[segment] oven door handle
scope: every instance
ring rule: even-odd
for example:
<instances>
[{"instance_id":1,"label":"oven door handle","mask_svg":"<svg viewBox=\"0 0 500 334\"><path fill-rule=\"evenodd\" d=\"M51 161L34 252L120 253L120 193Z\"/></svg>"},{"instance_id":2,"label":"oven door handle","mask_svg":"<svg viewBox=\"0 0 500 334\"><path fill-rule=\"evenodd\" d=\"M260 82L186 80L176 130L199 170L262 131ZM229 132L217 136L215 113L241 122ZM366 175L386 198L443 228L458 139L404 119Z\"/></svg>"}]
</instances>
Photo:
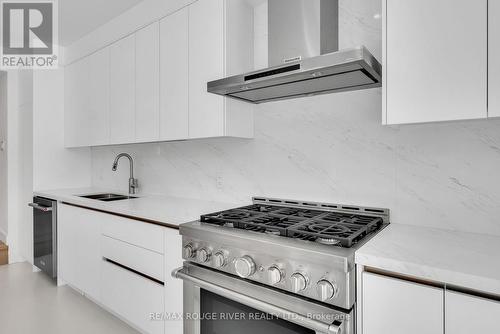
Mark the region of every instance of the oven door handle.
<instances>
[{"instance_id":1,"label":"oven door handle","mask_svg":"<svg viewBox=\"0 0 500 334\"><path fill-rule=\"evenodd\" d=\"M37 210L39 210L45 212L50 212L54 209L51 207L42 206L36 203L30 203L27 205Z\"/></svg>"},{"instance_id":2,"label":"oven door handle","mask_svg":"<svg viewBox=\"0 0 500 334\"><path fill-rule=\"evenodd\" d=\"M200 279L189 274L182 267L172 271L172 277L190 282L197 286L226 298L240 302L248 306L278 317L285 320L296 324L322 334L342 334L342 322L337 322L334 324L328 324L305 316L284 308L271 304L223 287L213 283Z\"/></svg>"}]
</instances>

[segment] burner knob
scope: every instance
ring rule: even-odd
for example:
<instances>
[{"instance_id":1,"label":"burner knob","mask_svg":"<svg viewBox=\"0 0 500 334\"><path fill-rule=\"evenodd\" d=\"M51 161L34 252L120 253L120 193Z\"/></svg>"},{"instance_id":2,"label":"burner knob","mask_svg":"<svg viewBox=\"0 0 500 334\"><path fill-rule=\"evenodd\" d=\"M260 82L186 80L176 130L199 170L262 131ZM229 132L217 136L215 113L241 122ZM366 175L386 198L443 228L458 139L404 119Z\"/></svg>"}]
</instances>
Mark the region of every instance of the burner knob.
<instances>
[{"instance_id":1,"label":"burner knob","mask_svg":"<svg viewBox=\"0 0 500 334\"><path fill-rule=\"evenodd\" d=\"M308 284L308 280L306 276L304 274L300 273L293 273L291 277L291 283L292 291L295 293L305 290Z\"/></svg>"},{"instance_id":2,"label":"burner knob","mask_svg":"<svg viewBox=\"0 0 500 334\"><path fill-rule=\"evenodd\" d=\"M327 280L323 279L317 283L317 293L320 300L324 302L328 300L333 298L336 294L337 292L337 288L336 284Z\"/></svg>"},{"instance_id":3,"label":"burner knob","mask_svg":"<svg viewBox=\"0 0 500 334\"><path fill-rule=\"evenodd\" d=\"M183 255L185 259L189 259L194 257L195 253L195 251L192 245L191 244L187 244L189 245L184 246L183 251Z\"/></svg>"},{"instance_id":4,"label":"burner knob","mask_svg":"<svg viewBox=\"0 0 500 334\"><path fill-rule=\"evenodd\" d=\"M219 251L214 254L213 259L214 266L218 268L224 267L227 263L227 258L224 252L223 251Z\"/></svg>"},{"instance_id":5,"label":"burner knob","mask_svg":"<svg viewBox=\"0 0 500 334\"><path fill-rule=\"evenodd\" d=\"M205 248L201 248L203 249L198 250L196 255L198 262L203 263L207 263L210 258L210 251Z\"/></svg>"},{"instance_id":6,"label":"burner knob","mask_svg":"<svg viewBox=\"0 0 500 334\"><path fill-rule=\"evenodd\" d=\"M274 285L282 281L283 275L280 269L276 266L270 266L272 267L268 268L267 275L268 273L268 280L270 284Z\"/></svg>"},{"instance_id":7,"label":"burner knob","mask_svg":"<svg viewBox=\"0 0 500 334\"><path fill-rule=\"evenodd\" d=\"M255 263L252 258L248 256L244 256L235 260L234 264L236 272L239 276L243 278L247 278L254 274L256 269L256 267Z\"/></svg>"}]
</instances>

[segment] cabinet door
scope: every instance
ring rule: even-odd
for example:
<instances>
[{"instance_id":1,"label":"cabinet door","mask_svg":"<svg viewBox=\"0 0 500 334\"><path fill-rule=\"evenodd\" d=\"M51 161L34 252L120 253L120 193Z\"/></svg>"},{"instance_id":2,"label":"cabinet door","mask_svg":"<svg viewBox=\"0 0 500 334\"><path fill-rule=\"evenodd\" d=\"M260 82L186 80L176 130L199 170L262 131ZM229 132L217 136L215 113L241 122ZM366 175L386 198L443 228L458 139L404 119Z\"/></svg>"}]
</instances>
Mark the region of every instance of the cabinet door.
<instances>
[{"instance_id":1,"label":"cabinet door","mask_svg":"<svg viewBox=\"0 0 500 334\"><path fill-rule=\"evenodd\" d=\"M105 48L89 56L89 88L90 92L89 107L87 113L89 127L86 128L86 146L104 145L109 143L109 56L109 49Z\"/></svg>"},{"instance_id":2,"label":"cabinet door","mask_svg":"<svg viewBox=\"0 0 500 334\"><path fill-rule=\"evenodd\" d=\"M100 218L103 214L89 210L66 205L59 205L58 210L58 257L60 262L58 267L61 272L59 274L64 281L96 300L100 301L100 263L101 259L100 240Z\"/></svg>"},{"instance_id":3,"label":"cabinet door","mask_svg":"<svg viewBox=\"0 0 500 334\"><path fill-rule=\"evenodd\" d=\"M500 59L500 1L488 1L489 29L489 48L488 46L489 53L489 95L488 113L489 117L500 117L500 62L497 60Z\"/></svg>"},{"instance_id":4,"label":"cabinet door","mask_svg":"<svg viewBox=\"0 0 500 334\"><path fill-rule=\"evenodd\" d=\"M224 0L200 0L189 6L189 138L215 137L224 135L224 97L207 93L207 82L213 80L224 78Z\"/></svg>"},{"instance_id":5,"label":"cabinet door","mask_svg":"<svg viewBox=\"0 0 500 334\"><path fill-rule=\"evenodd\" d=\"M135 78L136 82L135 86L136 92L135 117L135 128L136 142L145 142L158 141L159 137L159 38L159 24L156 22L138 31L135 37L136 60L135 71Z\"/></svg>"},{"instance_id":6,"label":"cabinet door","mask_svg":"<svg viewBox=\"0 0 500 334\"><path fill-rule=\"evenodd\" d=\"M468 0L410 0L406 1L394 0L386 0L386 56L383 62L387 72L385 89L386 103L386 119L388 124L412 123L483 118L487 117L487 0L472 1Z\"/></svg>"},{"instance_id":7,"label":"cabinet door","mask_svg":"<svg viewBox=\"0 0 500 334\"><path fill-rule=\"evenodd\" d=\"M71 285L77 287L78 283L78 272L77 274L78 267L77 254L78 226L77 219L74 218L66 205L58 205L58 224L57 228L58 248L57 252L58 260L58 275L62 280Z\"/></svg>"},{"instance_id":8,"label":"cabinet door","mask_svg":"<svg viewBox=\"0 0 500 334\"><path fill-rule=\"evenodd\" d=\"M182 238L177 229L165 228L165 271L165 314L182 314L183 310L183 284L182 280L176 279L171 276L171 272L175 269L180 267L183 265L182 252ZM167 321L165 324L165 333L183 333L183 325L182 321Z\"/></svg>"},{"instance_id":9,"label":"cabinet door","mask_svg":"<svg viewBox=\"0 0 500 334\"><path fill-rule=\"evenodd\" d=\"M362 279L362 289L363 293L362 304L362 320L363 334L379 334L394 333L417 334L443 334L443 306L443 290L414 283L378 275L364 272Z\"/></svg>"},{"instance_id":10,"label":"cabinet door","mask_svg":"<svg viewBox=\"0 0 500 334\"><path fill-rule=\"evenodd\" d=\"M135 141L135 35L131 35L115 43L110 46L110 142L112 144L117 144L130 143Z\"/></svg>"},{"instance_id":11,"label":"cabinet door","mask_svg":"<svg viewBox=\"0 0 500 334\"><path fill-rule=\"evenodd\" d=\"M159 320L151 320L150 314L163 314L164 309L163 286L160 284L131 271L107 261L102 260L102 281L101 285L102 293L102 304L118 314L143 332L153 334L164 334L164 322Z\"/></svg>"},{"instance_id":12,"label":"cabinet door","mask_svg":"<svg viewBox=\"0 0 500 334\"><path fill-rule=\"evenodd\" d=\"M90 130L90 124L88 121L87 115L90 97L90 92L89 88L90 84L89 67L89 58L87 57L65 67L65 73L65 134L65 147L72 147L87 146L88 135L87 134Z\"/></svg>"},{"instance_id":13,"label":"cabinet door","mask_svg":"<svg viewBox=\"0 0 500 334\"><path fill-rule=\"evenodd\" d=\"M78 275L79 287L85 294L98 301L100 300L100 280L101 258L100 233L100 221L104 214L94 211L69 206L69 210L78 225L77 254Z\"/></svg>"},{"instance_id":14,"label":"cabinet door","mask_svg":"<svg viewBox=\"0 0 500 334\"><path fill-rule=\"evenodd\" d=\"M161 109L160 120L160 136L161 140L167 140L188 139L188 122L189 118L188 99L188 8L184 8L169 16L161 20L160 25L160 56L161 62L160 71L160 85L161 89L160 100Z\"/></svg>"},{"instance_id":15,"label":"cabinet door","mask_svg":"<svg viewBox=\"0 0 500 334\"><path fill-rule=\"evenodd\" d=\"M455 334L468 334L473 333L490 334L494 334L499 332L498 318L500 317L500 302L495 301L459 293L447 291L446 294L445 316L446 320L446 333Z\"/></svg>"}]
</instances>

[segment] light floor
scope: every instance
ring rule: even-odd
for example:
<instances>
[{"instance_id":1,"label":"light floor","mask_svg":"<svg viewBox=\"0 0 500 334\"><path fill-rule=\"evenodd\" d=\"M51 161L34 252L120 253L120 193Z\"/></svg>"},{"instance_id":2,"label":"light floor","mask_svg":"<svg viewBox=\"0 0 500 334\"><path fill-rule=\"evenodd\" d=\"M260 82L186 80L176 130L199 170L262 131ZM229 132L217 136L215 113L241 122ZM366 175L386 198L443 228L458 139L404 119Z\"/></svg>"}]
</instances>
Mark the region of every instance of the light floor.
<instances>
[{"instance_id":1,"label":"light floor","mask_svg":"<svg viewBox=\"0 0 500 334\"><path fill-rule=\"evenodd\" d=\"M114 316L107 312L72 289L66 286L57 288L54 282L41 272L33 273L31 264L26 263L19 263L0 266L0 333L21 334L110 334L137 334L137 332Z\"/></svg>"}]
</instances>

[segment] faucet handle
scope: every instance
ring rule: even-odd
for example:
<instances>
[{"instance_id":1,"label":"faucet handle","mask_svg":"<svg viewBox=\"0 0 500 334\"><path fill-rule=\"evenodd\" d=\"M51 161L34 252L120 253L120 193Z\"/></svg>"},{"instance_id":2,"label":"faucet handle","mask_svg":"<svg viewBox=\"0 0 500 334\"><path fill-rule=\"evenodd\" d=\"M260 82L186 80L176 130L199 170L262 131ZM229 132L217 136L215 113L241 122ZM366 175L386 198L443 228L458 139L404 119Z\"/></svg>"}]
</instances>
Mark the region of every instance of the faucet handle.
<instances>
[{"instance_id":1,"label":"faucet handle","mask_svg":"<svg viewBox=\"0 0 500 334\"><path fill-rule=\"evenodd\" d=\"M138 179L132 178L130 178L129 181L129 193L131 194L135 194L138 188L139 188L139 184Z\"/></svg>"}]
</instances>

